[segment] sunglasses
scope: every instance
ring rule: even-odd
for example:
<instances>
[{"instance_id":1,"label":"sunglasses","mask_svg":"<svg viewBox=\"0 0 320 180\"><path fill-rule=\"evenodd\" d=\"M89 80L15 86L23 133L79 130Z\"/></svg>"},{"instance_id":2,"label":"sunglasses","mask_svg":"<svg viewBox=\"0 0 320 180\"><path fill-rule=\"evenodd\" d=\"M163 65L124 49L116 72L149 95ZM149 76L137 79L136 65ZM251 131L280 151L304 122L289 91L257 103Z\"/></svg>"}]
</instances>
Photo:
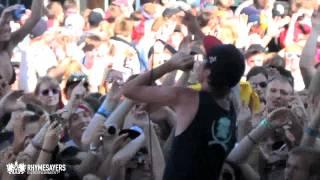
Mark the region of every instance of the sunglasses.
<instances>
[{"instance_id":1,"label":"sunglasses","mask_svg":"<svg viewBox=\"0 0 320 180\"><path fill-rule=\"evenodd\" d=\"M51 88L53 89L46 89L41 92L42 95L44 96L48 96L50 91L53 92L51 93L55 95L59 93L59 89Z\"/></svg>"},{"instance_id":2,"label":"sunglasses","mask_svg":"<svg viewBox=\"0 0 320 180\"><path fill-rule=\"evenodd\" d=\"M266 88L267 84L266 82L262 82L258 83L252 83L253 86L257 86L257 85L261 87L262 88Z\"/></svg>"},{"instance_id":3,"label":"sunglasses","mask_svg":"<svg viewBox=\"0 0 320 180\"><path fill-rule=\"evenodd\" d=\"M85 88L88 88L89 87L88 78L86 75L72 75L68 80L66 84L67 87L73 85L80 83L81 81L85 81L84 82L83 84Z\"/></svg>"}]
</instances>

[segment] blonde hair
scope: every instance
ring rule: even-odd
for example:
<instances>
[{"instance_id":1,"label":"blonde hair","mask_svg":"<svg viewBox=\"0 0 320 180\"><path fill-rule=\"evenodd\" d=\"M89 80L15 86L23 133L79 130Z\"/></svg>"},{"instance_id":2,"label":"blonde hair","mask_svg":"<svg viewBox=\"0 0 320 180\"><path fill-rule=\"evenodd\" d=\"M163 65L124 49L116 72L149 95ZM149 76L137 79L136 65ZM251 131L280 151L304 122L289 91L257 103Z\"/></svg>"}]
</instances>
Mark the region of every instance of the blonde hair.
<instances>
[{"instance_id":1,"label":"blonde hair","mask_svg":"<svg viewBox=\"0 0 320 180\"><path fill-rule=\"evenodd\" d=\"M153 32L157 32L165 23L166 22L164 18L162 17L158 17L160 18L155 19L154 23L152 25L151 29Z\"/></svg>"},{"instance_id":2,"label":"blonde hair","mask_svg":"<svg viewBox=\"0 0 320 180\"><path fill-rule=\"evenodd\" d=\"M126 37L132 36L131 35L131 34L133 30L133 23L130 19L126 18L121 18L123 19L118 20L115 22L114 33L116 35L122 35Z\"/></svg>"},{"instance_id":3,"label":"blonde hair","mask_svg":"<svg viewBox=\"0 0 320 180\"><path fill-rule=\"evenodd\" d=\"M70 76L72 74L76 72L81 72L81 68L82 68L80 63L78 61L74 60L70 60L70 61L66 66L65 71L63 77L64 75L64 79L68 79Z\"/></svg>"}]
</instances>

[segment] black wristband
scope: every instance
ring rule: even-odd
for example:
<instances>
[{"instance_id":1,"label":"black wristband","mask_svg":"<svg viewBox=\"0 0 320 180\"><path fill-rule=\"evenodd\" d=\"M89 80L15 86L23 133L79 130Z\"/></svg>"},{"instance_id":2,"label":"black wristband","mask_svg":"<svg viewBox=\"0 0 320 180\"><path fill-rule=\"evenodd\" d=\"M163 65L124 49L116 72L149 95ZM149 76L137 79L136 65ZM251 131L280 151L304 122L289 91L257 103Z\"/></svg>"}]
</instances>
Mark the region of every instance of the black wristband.
<instances>
[{"instance_id":1,"label":"black wristband","mask_svg":"<svg viewBox=\"0 0 320 180\"><path fill-rule=\"evenodd\" d=\"M49 150L46 150L48 149L41 148L41 151L45 152L49 154L53 154L54 151L52 150L53 151Z\"/></svg>"}]
</instances>

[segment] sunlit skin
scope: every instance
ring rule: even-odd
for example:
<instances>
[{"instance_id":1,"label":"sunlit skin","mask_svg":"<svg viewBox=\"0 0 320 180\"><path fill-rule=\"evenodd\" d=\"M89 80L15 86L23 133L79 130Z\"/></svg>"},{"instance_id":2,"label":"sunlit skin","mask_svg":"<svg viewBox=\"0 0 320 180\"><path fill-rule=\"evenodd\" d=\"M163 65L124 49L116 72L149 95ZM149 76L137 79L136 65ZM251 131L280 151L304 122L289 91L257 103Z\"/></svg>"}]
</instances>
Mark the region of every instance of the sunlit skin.
<instances>
[{"instance_id":1,"label":"sunlit skin","mask_svg":"<svg viewBox=\"0 0 320 180\"><path fill-rule=\"evenodd\" d=\"M293 89L289 83L290 82L288 82L284 80L280 80L276 79L268 83L266 94L266 105L269 112L281 107L287 107L290 99L290 95L292 95L293 91Z\"/></svg>"},{"instance_id":2,"label":"sunlit skin","mask_svg":"<svg viewBox=\"0 0 320 180\"><path fill-rule=\"evenodd\" d=\"M54 107L58 105L59 101L59 95L60 91L59 87L53 86L51 84L47 83L42 83L44 84L40 85L39 92L38 96L40 101L44 104L49 106ZM49 92L48 93L48 94L45 93ZM56 92L57 91L59 92Z\"/></svg>"}]
</instances>

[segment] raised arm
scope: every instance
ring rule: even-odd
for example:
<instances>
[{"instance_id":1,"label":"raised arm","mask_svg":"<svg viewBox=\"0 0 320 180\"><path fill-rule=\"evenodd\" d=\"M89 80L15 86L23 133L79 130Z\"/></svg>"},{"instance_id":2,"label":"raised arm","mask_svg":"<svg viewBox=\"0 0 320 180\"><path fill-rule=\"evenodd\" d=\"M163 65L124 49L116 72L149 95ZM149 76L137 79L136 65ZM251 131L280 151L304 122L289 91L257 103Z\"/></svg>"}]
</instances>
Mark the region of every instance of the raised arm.
<instances>
[{"instance_id":1,"label":"raised arm","mask_svg":"<svg viewBox=\"0 0 320 180\"><path fill-rule=\"evenodd\" d=\"M149 155L149 156L152 161L152 169L154 177L155 180L162 180L163 175L165 167L165 161L162 149L158 138L155 131L153 124L149 119L147 114L145 112L142 118L141 116L141 120L138 120L134 122L136 124L143 128L144 134L146 134L146 142L148 150L148 152L152 152L147 154Z\"/></svg>"},{"instance_id":2,"label":"raised arm","mask_svg":"<svg viewBox=\"0 0 320 180\"><path fill-rule=\"evenodd\" d=\"M161 77L165 74L177 69L185 70L191 68L193 64L193 56L180 52L178 52L167 62L150 71L149 71L138 76L125 84L123 94L130 99L135 100L139 102L154 103L162 105L173 105L176 101L179 96L178 92L180 88L174 87L162 87L148 86L152 81L157 79Z\"/></svg>"},{"instance_id":3,"label":"raised arm","mask_svg":"<svg viewBox=\"0 0 320 180\"><path fill-rule=\"evenodd\" d=\"M319 132L320 126L320 102L318 92L319 90L314 87L318 85L316 84L319 84L320 72L318 71L315 75L310 85L309 100L309 107L311 112L310 116L311 120L307 127L305 128L303 137L301 143L302 146L314 146L318 137L320 137L320 130Z\"/></svg>"},{"instance_id":4,"label":"raised arm","mask_svg":"<svg viewBox=\"0 0 320 180\"><path fill-rule=\"evenodd\" d=\"M29 145L24 149L24 153L25 153L29 155L35 160L38 154L40 149L39 147L41 147L43 143L45 136L49 126L49 120L46 121L46 122L38 132L32 139L31 143L27 144ZM48 120L48 117L43 117L46 115L42 115L44 116L40 118L47 118Z\"/></svg>"},{"instance_id":5,"label":"raised arm","mask_svg":"<svg viewBox=\"0 0 320 180\"><path fill-rule=\"evenodd\" d=\"M294 43L294 36L295 26L298 20L298 19L302 14L302 12L296 12L298 13L294 13L291 18L291 21L290 21L286 36L284 42L286 47L288 47Z\"/></svg>"},{"instance_id":6,"label":"raised arm","mask_svg":"<svg viewBox=\"0 0 320 180\"><path fill-rule=\"evenodd\" d=\"M41 18L42 15L44 10L44 0L33 0L31 9L32 13L31 16L21 28L14 32L13 33L10 42L10 47L9 47L11 50L30 33L35 26Z\"/></svg>"},{"instance_id":7,"label":"raised arm","mask_svg":"<svg viewBox=\"0 0 320 180\"><path fill-rule=\"evenodd\" d=\"M123 134L123 135L115 137L116 136L110 137L108 137L107 141L103 142L106 143L110 143L108 146L110 147L110 151L108 148L106 155L106 157L103 161L101 165L98 169L97 174L101 179L104 179L113 173L110 172L114 171L112 167L112 159L115 154L128 143L129 143L128 134Z\"/></svg>"},{"instance_id":8,"label":"raised arm","mask_svg":"<svg viewBox=\"0 0 320 180\"><path fill-rule=\"evenodd\" d=\"M205 36L205 35L201 30L201 28L198 21L197 22L197 18L190 13L189 12L185 12L185 16L183 20L183 22L187 27L190 34L194 35L194 40L203 42L202 41Z\"/></svg>"},{"instance_id":9,"label":"raised arm","mask_svg":"<svg viewBox=\"0 0 320 180\"><path fill-rule=\"evenodd\" d=\"M281 127L286 124L289 120L289 119L293 118L293 115L289 109L284 108L280 108L270 113L266 119L262 120L262 121L259 126L252 130L246 137L242 139L239 143L231 152L227 158L228 160L237 164L241 164L246 163L247 160L250 155L250 153L257 144L265 137L269 135L273 132L274 129Z\"/></svg>"},{"instance_id":10,"label":"raised arm","mask_svg":"<svg viewBox=\"0 0 320 180\"><path fill-rule=\"evenodd\" d=\"M97 113L95 113L94 117L93 117L88 126L84 132L82 136L82 144L87 145L89 145L92 138L93 131L100 125L104 124L104 123L108 118L109 116L114 110L117 106L119 102L119 98L117 95L118 91L120 91L119 86L115 84L114 83L109 93L102 104L101 104L99 109ZM120 111L120 110L121 109L117 110Z\"/></svg>"},{"instance_id":11,"label":"raised arm","mask_svg":"<svg viewBox=\"0 0 320 180\"><path fill-rule=\"evenodd\" d=\"M145 143L145 138L146 138L144 133L141 133L137 138L132 140L122 148L113 156L112 161L112 165L115 167L120 168L125 166L133 157L139 150L141 148L142 148Z\"/></svg>"},{"instance_id":12,"label":"raised arm","mask_svg":"<svg viewBox=\"0 0 320 180\"><path fill-rule=\"evenodd\" d=\"M317 48L317 41L320 31L320 10L316 11L315 11L312 17L312 31L308 39L302 52L300 64L299 63L301 72L306 88L308 88L311 80L316 71L314 67L315 63L315 59Z\"/></svg>"},{"instance_id":13,"label":"raised arm","mask_svg":"<svg viewBox=\"0 0 320 180\"><path fill-rule=\"evenodd\" d=\"M55 149L58 143L59 139L59 134L60 134L62 129L59 125L58 122L53 122L49 127L44 139L44 142L40 150L40 153L38 158L36 162L36 164L48 164L50 163ZM45 175L39 174L33 174L28 177L28 180L38 180L45 179Z\"/></svg>"}]
</instances>

